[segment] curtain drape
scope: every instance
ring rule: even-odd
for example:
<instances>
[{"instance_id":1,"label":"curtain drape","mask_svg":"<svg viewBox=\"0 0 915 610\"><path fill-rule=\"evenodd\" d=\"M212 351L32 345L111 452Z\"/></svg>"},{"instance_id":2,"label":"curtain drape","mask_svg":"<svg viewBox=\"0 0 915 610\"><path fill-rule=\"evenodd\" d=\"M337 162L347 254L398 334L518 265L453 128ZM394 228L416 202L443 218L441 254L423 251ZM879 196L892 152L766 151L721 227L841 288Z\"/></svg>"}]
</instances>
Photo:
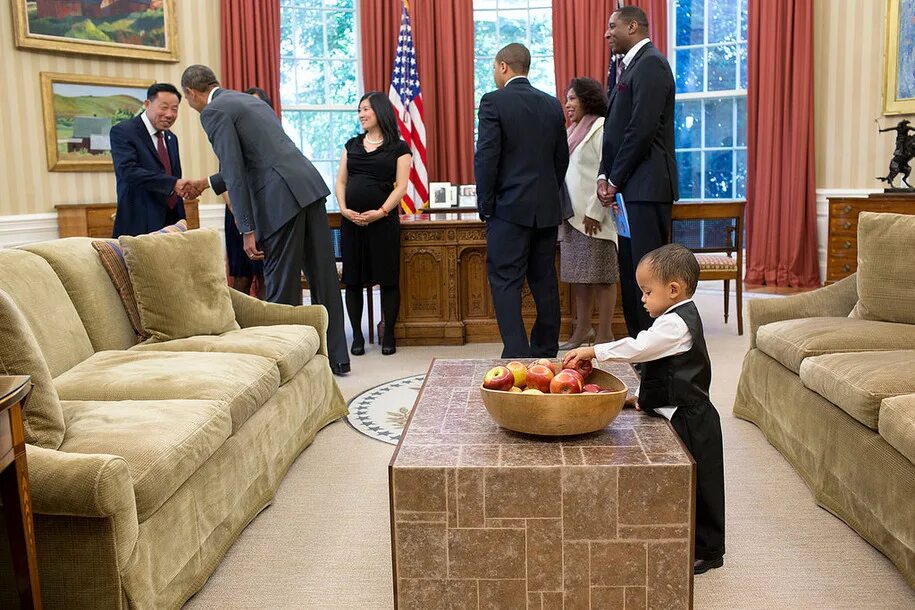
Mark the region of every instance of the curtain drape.
<instances>
[{"instance_id":1,"label":"curtain drape","mask_svg":"<svg viewBox=\"0 0 915 610\"><path fill-rule=\"evenodd\" d=\"M243 91L251 87L261 87L269 95L278 114L280 113L279 83L280 75L280 0L221 0L220 20L221 40L221 83L224 87Z\"/></svg>"},{"instance_id":2,"label":"curtain drape","mask_svg":"<svg viewBox=\"0 0 915 610\"><path fill-rule=\"evenodd\" d=\"M473 182L474 123L473 98L474 73L473 0L454 0L447 2L435 0L411 0L409 4L423 101L426 132L427 170L430 181L443 181L461 184ZM388 91L390 87L394 54L399 30L402 0L360 0L361 39L363 51L363 77L366 90Z\"/></svg>"},{"instance_id":3,"label":"curtain drape","mask_svg":"<svg viewBox=\"0 0 915 610\"><path fill-rule=\"evenodd\" d=\"M553 42L557 97L564 102L568 84L572 78L585 76L593 78L602 84L606 81L610 56L609 49L604 38L609 16L618 6L617 0L576 0L572 2L553 1L552 6ZM624 3L641 7L648 14L650 37L653 44L665 55L667 50L667 0L633 0Z\"/></svg>"},{"instance_id":4,"label":"curtain drape","mask_svg":"<svg viewBox=\"0 0 915 610\"><path fill-rule=\"evenodd\" d=\"M814 135L813 27L814 23L813 0L749 0L747 129L748 153L747 176L747 283L774 286L810 287L819 285L816 224Z\"/></svg>"}]
</instances>

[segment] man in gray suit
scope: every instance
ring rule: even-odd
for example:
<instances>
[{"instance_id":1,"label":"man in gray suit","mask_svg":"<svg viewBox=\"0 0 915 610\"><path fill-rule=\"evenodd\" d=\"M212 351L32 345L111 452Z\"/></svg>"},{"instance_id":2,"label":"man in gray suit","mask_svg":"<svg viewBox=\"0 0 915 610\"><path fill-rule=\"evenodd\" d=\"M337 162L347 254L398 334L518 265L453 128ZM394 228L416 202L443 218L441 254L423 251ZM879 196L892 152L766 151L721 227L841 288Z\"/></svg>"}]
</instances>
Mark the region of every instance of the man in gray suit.
<instances>
[{"instance_id":1,"label":"man in gray suit","mask_svg":"<svg viewBox=\"0 0 915 610\"><path fill-rule=\"evenodd\" d=\"M264 274L268 301L293 305L301 305L301 274L303 270L308 281L313 303L326 306L329 319L327 341L332 371L339 376L350 371L344 328L342 302L325 206L329 190L319 173L287 135L272 109L254 96L220 88L214 72L206 66L192 65L183 72L181 84L190 105L200 113L201 123L220 162L220 172L209 179L216 195L228 190L238 228L243 235L245 252L254 260L264 260Z\"/></svg>"}]
</instances>

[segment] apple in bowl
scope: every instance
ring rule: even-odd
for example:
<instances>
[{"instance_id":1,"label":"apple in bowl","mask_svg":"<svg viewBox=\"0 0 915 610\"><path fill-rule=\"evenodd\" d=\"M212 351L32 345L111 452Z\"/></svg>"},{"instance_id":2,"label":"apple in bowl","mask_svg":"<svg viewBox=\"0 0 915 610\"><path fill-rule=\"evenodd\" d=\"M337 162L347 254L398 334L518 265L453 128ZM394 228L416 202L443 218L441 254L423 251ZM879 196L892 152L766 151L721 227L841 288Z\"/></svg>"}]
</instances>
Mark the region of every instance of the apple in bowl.
<instances>
[{"instance_id":1,"label":"apple in bowl","mask_svg":"<svg viewBox=\"0 0 915 610\"><path fill-rule=\"evenodd\" d=\"M504 366L497 366L490 369L484 376L483 383L483 387L491 390L510 391L514 384L515 378L511 370Z\"/></svg>"},{"instance_id":2,"label":"apple in bowl","mask_svg":"<svg viewBox=\"0 0 915 610\"><path fill-rule=\"evenodd\" d=\"M550 384L554 377L554 373L550 367L535 363L528 369L526 377L527 387L536 389L544 393L550 393Z\"/></svg>"},{"instance_id":3,"label":"apple in bowl","mask_svg":"<svg viewBox=\"0 0 915 610\"><path fill-rule=\"evenodd\" d=\"M570 370L562 370L559 374L555 375L551 381L550 386L550 394L576 394L581 393L582 387L578 374Z\"/></svg>"},{"instance_id":4,"label":"apple in bowl","mask_svg":"<svg viewBox=\"0 0 915 610\"><path fill-rule=\"evenodd\" d=\"M516 361L512 361L505 365L514 375L514 379L513 386L523 389L527 384L527 366L520 362Z\"/></svg>"}]
</instances>

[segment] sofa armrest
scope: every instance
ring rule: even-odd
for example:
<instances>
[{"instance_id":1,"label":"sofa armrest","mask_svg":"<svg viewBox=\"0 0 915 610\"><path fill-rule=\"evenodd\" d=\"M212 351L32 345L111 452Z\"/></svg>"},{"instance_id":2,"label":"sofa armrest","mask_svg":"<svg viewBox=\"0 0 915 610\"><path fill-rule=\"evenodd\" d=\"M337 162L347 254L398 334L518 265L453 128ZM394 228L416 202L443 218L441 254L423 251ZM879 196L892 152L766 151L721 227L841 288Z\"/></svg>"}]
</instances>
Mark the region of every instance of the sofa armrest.
<instances>
[{"instance_id":1,"label":"sofa armrest","mask_svg":"<svg viewBox=\"0 0 915 610\"><path fill-rule=\"evenodd\" d=\"M812 317L846 317L858 301L856 275L854 274L831 285L809 292L780 298L753 299L746 302L750 328L750 349L755 348L757 331L763 325L779 321Z\"/></svg>"},{"instance_id":2,"label":"sofa armrest","mask_svg":"<svg viewBox=\"0 0 915 610\"><path fill-rule=\"evenodd\" d=\"M247 327L292 324L300 324L314 327L319 335L320 343L318 353L327 356L327 351L326 339L328 320L326 309L322 305L300 306L293 306L266 302L252 297L235 290L230 290L233 306L238 324L243 328Z\"/></svg>"},{"instance_id":3,"label":"sofa armrest","mask_svg":"<svg viewBox=\"0 0 915 610\"><path fill-rule=\"evenodd\" d=\"M30 492L35 515L52 515L110 519L116 535L117 552L120 560L126 562L133 550L138 538L138 522L133 485L127 462L121 457L112 455L71 453L27 445L27 458Z\"/></svg>"}]
</instances>

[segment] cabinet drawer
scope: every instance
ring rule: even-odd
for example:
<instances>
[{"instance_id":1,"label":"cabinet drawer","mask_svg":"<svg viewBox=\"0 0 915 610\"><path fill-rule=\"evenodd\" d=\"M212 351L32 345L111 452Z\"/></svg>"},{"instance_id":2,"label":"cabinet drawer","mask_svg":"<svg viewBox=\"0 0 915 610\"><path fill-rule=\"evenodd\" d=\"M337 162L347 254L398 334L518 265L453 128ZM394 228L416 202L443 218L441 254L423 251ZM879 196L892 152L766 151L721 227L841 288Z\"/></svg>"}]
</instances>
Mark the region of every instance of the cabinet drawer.
<instances>
[{"instance_id":1,"label":"cabinet drawer","mask_svg":"<svg viewBox=\"0 0 915 610\"><path fill-rule=\"evenodd\" d=\"M857 218L831 218L829 224L829 233L830 237L847 236L856 237L857 233Z\"/></svg>"},{"instance_id":2,"label":"cabinet drawer","mask_svg":"<svg viewBox=\"0 0 915 610\"><path fill-rule=\"evenodd\" d=\"M857 262L849 260L830 259L827 263L827 280L834 281L841 279L857 271Z\"/></svg>"},{"instance_id":3,"label":"cabinet drawer","mask_svg":"<svg viewBox=\"0 0 915 610\"><path fill-rule=\"evenodd\" d=\"M836 201L838 202L829 202L829 215L830 219L842 218L843 219L856 219L864 204L866 204L868 200L863 200L860 202Z\"/></svg>"},{"instance_id":4,"label":"cabinet drawer","mask_svg":"<svg viewBox=\"0 0 915 610\"><path fill-rule=\"evenodd\" d=\"M829 240L828 252L829 256L834 256L844 258L850 257L855 259L857 251L857 241L855 237L849 236L831 236Z\"/></svg>"}]
</instances>

